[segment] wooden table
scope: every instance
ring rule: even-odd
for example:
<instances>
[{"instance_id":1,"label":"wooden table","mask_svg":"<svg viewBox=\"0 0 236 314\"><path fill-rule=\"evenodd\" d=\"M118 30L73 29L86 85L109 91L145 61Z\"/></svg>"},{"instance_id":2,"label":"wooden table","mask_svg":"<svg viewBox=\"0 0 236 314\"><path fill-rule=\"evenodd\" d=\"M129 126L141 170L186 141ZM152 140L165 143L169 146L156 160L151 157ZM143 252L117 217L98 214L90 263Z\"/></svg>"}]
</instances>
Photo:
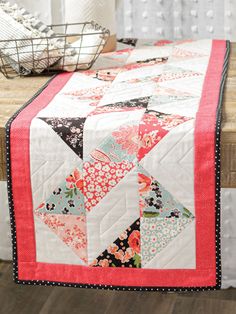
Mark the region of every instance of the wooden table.
<instances>
[{"instance_id":1,"label":"wooden table","mask_svg":"<svg viewBox=\"0 0 236 314\"><path fill-rule=\"evenodd\" d=\"M222 122L221 143L221 187L229 187L236 188L236 43L231 43L231 49L229 65L228 74L224 93L223 110Z\"/></svg>"},{"instance_id":2,"label":"wooden table","mask_svg":"<svg viewBox=\"0 0 236 314\"><path fill-rule=\"evenodd\" d=\"M231 47L230 61L224 96L223 107L222 132L221 143L221 157L222 161L221 180L221 187L229 187L236 188L236 42ZM38 77L18 78L11 80L4 79L4 76L0 75L0 180L6 180L5 161L5 131L4 126L7 121L14 113L20 107L29 99L33 96L36 91L50 78L48 77Z\"/></svg>"}]
</instances>

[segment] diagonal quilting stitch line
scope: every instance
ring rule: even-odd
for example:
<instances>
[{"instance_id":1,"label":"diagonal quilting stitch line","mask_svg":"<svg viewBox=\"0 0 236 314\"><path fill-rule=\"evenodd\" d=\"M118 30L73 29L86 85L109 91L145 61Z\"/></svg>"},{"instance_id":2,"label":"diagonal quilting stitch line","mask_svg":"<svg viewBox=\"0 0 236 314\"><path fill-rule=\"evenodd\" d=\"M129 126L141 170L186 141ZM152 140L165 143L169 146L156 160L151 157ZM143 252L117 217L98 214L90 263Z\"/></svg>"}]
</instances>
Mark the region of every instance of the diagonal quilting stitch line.
<instances>
[{"instance_id":1,"label":"diagonal quilting stitch line","mask_svg":"<svg viewBox=\"0 0 236 314\"><path fill-rule=\"evenodd\" d=\"M129 170L124 176L124 177L122 177L116 185L112 187L112 189L106 193L107 194L100 199L103 200L109 192L119 184L121 183L119 182L122 182L124 178L134 169L135 165L136 164L132 164L132 166ZM91 207L90 211L92 211L94 207L96 207L97 203L96 205L92 207ZM86 197L84 194L85 198L86 198Z\"/></svg>"},{"instance_id":2,"label":"diagonal quilting stitch line","mask_svg":"<svg viewBox=\"0 0 236 314\"><path fill-rule=\"evenodd\" d=\"M135 92L139 87L139 92L141 87L143 90L145 87L146 86L155 86L155 83L149 81L145 83L134 83L131 85L129 85L128 89L129 93ZM110 97L114 96L118 96L117 95L117 89L113 87L119 87L119 84L121 88L123 84L124 86L124 83L117 82L119 83L112 83L110 87L106 92L100 101L98 105L99 108L100 103L107 94L109 94ZM141 97L145 97L152 96L152 92L151 92L146 95L145 93L145 96L141 95L139 96L135 96L135 99L136 98ZM124 100L127 101L131 99L134 98L134 96L130 96L131 98ZM123 90L119 89L118 91L120 92ZM89 113L92 114L93 112ZM122 95L124 95L123 93ZM116 100L115 102L117 102ZM104 105L106 105L105 103ZM151 83L153 84L150 84Z\"/></svg>"},{"instance_id":3,"label":"diagonal quilting stitch line","mask_svg":"<svg viewBox=\"0 0 236 314\"><path fill-rule=\"evenodd\" d=\"M78 254L75 253L77 252L73 250L71 246L67 245L60 236L45 223L44 223L43 219L39 216L35 216L50 230L51 233L52 231L63 244L64 245L68 247L81 261L82 262L83 262Z\"/></svg>"},{"instance_id":4,"label":"diagonal quilting stitch line","mask_svg":"<svg viewBox=\"0 0 236 314\"><path fill-rule=\"evenodd\" d=\"M41 164L38 168L33 171L31 171L31 177L32 177L43 167L44 167L46 163L49 163L47 162L49 161L45 160L44 159L43 164Z\"/></svg>"},{"instance_id":5,"label":"diagonal quilting stitch line","mask_svg":"<svg viewBox=\"0 0 236 314\"><path fill-rule=\"evenodd\" d=\"M169 155L171 151L175 149L176 145L180 143L192 130L192 128L188 131L186 132L188 133L183 134L185 135L181 137L171 148L171 149L168 150L167 154L163 156L163 157L159 159L159 163L161 164L166 157L167 156ZM192 121L190 120L186 122ZM184 124L183 122L182 126Z\"/></svg>"},{"instance_id":6,"label":"diagonal quilting stitch line","mask_svg":"<svg viewBox=\"0 0 236 314\"><path fill-rule=\"evenodd\" d=\"M177 181L176 177L173 176L172 173L167 170L166 173L168 173L169 177L170 177L173 179L171 180L176 182ZM178 184L180 188L181 187L184 191L185 189L186 188L182 185L182 181L180 180L178 180ZM166 187L161 183L164 188L168 191L168 189L166 189ZM175 199L177 200L176 197Z\"/></svg>"},{"instance_id":7,"label":"diagonal quilting stitch line","mask_svg":"<svg viewBox=\"0 0 236 314\"><path fill-rule=\"evenodd\" d=\"M167 170L164 172L168 173L169 177L173 178L172 179L172 181L176 182L177 181L175 177L173 177L172 172L170 172ZM183 182L178 180L178 184L180 188L181 187L184 191L185 189L185 187L183 187L182 183ZM163 188L168 191L168 190L165 185L162 184L164 183L160 182ZM177 199L174 195L175 200L179 202L178 197ZM149 172L144 168L147 173L151 176ZM158 182L158 178L154 177L154 180L155 178ZM180 166L179 167L182 169ZM141 167L143 167L142 165Z\"/></svg>"},{"instance_id":8,"label":"diagonal quilting stitch line","mask_svg":"<svg viewBox=\"0 0 236 314\"><path fill-rule=\"evenodd\" d=\"M39 170L43 168L41 167L37 169L36 170L34 173L35 174L31 176L31 182L36 176L37 178L38 172ZM50 173L52 174L47 174L50 176L55 172L53 168L53 170L50 169ZM44 163L44 167L48 164L52 162L50 161L46 161L48 162ZM41 186L39 185L40 186L36 185L36 191L38 188L39 187ZM38 180L37 183L38 184L39 184Z\"/></svg>"},{"instance_id":9,"label":"diagonal quilting stitch line","mask_svg":"<svg viewBox=\"0 0 236 314\"><path fill-rule=\"evenodd\" d=\"M193 150L193 147L191 147L184 156L180 158L180 159L173 162L168 162L168 164L176 164L174 165L178 164L179 168L187 175L185 176L191 177L190 173L181 165L181 160L183 160L190 151ZM168 169L167 172L169 172Z\"/></svg>"},{"instance_id":10,"label":"diagonal quilting stitch line","mask_svg":"<svg viewBox=\"0 0 236 314\"><path fill-rule=\"evenodd\" d=\"M127 193L125 193L125 211L122 216L119 217L117 221L116 219L115 225L118 222L126 215L127 211ZM102 233L100 228L100 236L104 235L105 234L113 228L114 224L113 225L109 227L106 231L103 232ZM100 222L100 226L102 221L106 216L107 216L109 212L107 213L103 216L103 218ZM113 209L114 207L119 201L119 200L113 205Z\"/></svg>"},{"instance_id":11,"label":"diagonal quilting stitch line","mask_svg":"<svg viewBox=\"0 0 236 314\"><path fill-rule=\"evenodd\" d=\"M180 159L173 162L168 162L168 164L178 164L179 168L185 172L187 176L188 175L190 178L190 175L188 171L181 165L181 161L185 158L188 153L189 155L189 152L193 150L193 147L191 147L184 156L180 158Z\"/></svg>"},{"instance_id":12,"label":"diagonal quilting stitch line","mask_svg":"<svg viewBox=\"0 0 236 314\"><path fill-rule=\"evenodd\" d=\"M55 172L57 172L65 163L64 161L60 166L55 169L54 170L53 174L52 174L48 177L47 178L43 183L39 185L37 189L34 191L33 195L35 195L40 188L44 185L45 185L46 182L50 179L51 179L51 178ZM73 170L74 169L70 170L73 171ZM66 174L65 177L66 179ZM51 193L53 192L52 190Z\"/></svg>"},{"instance_id":13,"label":"diagonal quilting stitch line","mask_svg":"<svg viewBox=\"0 0 236 314\"><path fill-rule=\"evenodd\" d=\"M99 106L102 101L103 100L105 95L109 92L114 85L114 82L117 77L121 71L122 69L121 67L120 70L116 75L116 76L110 85L105 92L102 97L99 101L97 106ZM91 115L93 112L94 111L97 109L95 107L94 110L92 112L91 111L89 115Z\"/></svg>"},{"instance_id":14,"label":"diagonal quilting stitch line","mask_svg":"<svg viewBox=\"0 0 236 314\"><path fill-rule=\"evenodd\" d=\"M183 160L186 156L193 148L192 146L187 152L186 154L185 154L179 159L174 162L168 162L168 164L178 164L179 168L187 175L185 176L191 177L190 173L181 165L181 160ZM163 156L164 157L159 160L162 161L157 163L161 164L162 163L163 165L163 161L170 152L170 151L175 148L175 147L187 134L186 132L185 136L182 137L181 140L176 143L172 148L172 149L168 151L167 155ZM169 173L168 169L167 172Z\"/></svg>"},{"instance_id":15,"label":"diagonal quilting stitch line","mask_svg":"<svg viewBox=\"0 0 236 314\"><path fill-rule=\"evenodd\" d=\"M38 170L39 172L41 168L42 170L43 165L45 168L46 164L50 164L49 163L51 164L52 161L46 161L44 164L35 170L33 175L31 175L31 177L35 176L34 177L38 174ZM61 161L59 166L56 168L52 170L51 170L54 174L59 168L60 170L60 168L65 162L64 160L63 162ZM52 175L49 175L49 179L51 176Z\"/></svg>"},{"instance_id":16,"label":"diagonal quilting stitch line","mask_svg":"<svg viewBox=\"0 0 236 314\"><path fill-rule=\"evenodd\" d=\"M192 223L195 221L196 224L195 218L193 218L192 222L190 222L186 227L185 230L189 228L190 228L191 224ZM175 258L174 256L173 258L171 258L165 266L166 266L172 262ZM192 239L189 239L187 244L185 245L189 245L190 242L191 244ZM179 254L182 250L183 251L184 248L180 249L178 252ZM195 264L196 262L196 256L195 258ZM182 231L181 233L178 235L181 235ZM171 242L168 244L171 244L172 240ZM168 246L167 244L166 249Z\"/></svg>"},{"instance_id":17,"label":"diagonal quilting stitch line","mask_svg":"<svg viewBox=\"0 0 236 314\"><path fill-rule=\"evenodd\" d=\"M193 146L190 148L189 149L178 161L177 159L177 163L181 164L182 162L191 151L194 150Z\"/></svg>"},{"instance_id":18,"label":"diagonal quilting stitch line","mask_svg":"<svg viewBox=\"0 0 236 314\"><path fill-rule=\"evenodd\" d=\"M193 178L189 172L188 170L183 167L179 165L179 169L181 169L186 176L187 177L188 177L192 179L193 179ZM193 172L193 167L192 170Z\"/></svg>"},{"instance_id":19,"label":"diagonal quilting stitch line","mask_svg":"<svg viewBox=\"0 0 236 314\"><path fill-rule=\"evenodd\" d=\"M192 177L188 171L178 163L179 168L185 173L187 177L191 177L192 179Z\"/></svg>"},{"instance_id":20,"label":"diagonal quilting stitch line","mask_svg":"<svg viewBox=\"0 0 236 314\"><path fill-rule=\"evenodd\" d=\"M181 235L182 232L176 236L175 239L174 239L168 243L168 245L164 248L162 249L167 249L170 244L175 240L176 240L177 237ZM153 258L154 260L158 254L162 252L161 250L160 252L159 252L150 260L149 260L147 264L144 265L147 266L152 260L153 262ZM182 229L185 230L188 228L190 228L191 224L195 219L194 217L193 220L187 225L185 229ZM171 258L165 266L166 266L170 263L175 259L175 255L173 258ZM180 249L181 250L177 252L181 252L183 249L184 248ZM187 242L189 243L192 241L190 240Z\"/></svg>"}]
</instances>

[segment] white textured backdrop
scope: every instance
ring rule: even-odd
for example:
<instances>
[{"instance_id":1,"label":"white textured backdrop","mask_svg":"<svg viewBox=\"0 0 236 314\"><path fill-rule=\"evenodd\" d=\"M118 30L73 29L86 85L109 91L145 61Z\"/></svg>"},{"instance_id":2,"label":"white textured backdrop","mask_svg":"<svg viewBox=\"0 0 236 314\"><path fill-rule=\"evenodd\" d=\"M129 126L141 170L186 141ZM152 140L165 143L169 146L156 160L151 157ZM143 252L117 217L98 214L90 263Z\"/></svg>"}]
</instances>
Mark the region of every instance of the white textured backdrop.
<instances>
[{"instance_id":1,"label":"white textured backdrop","mask_svg":"<svg viewBox=\"0 0 236 314\"><path fill-rule=\"evenodd\" d=\"M167 39L196 38L226 38L236 41L236 0L119 0L119 5L117 11L117 28L119 36L128 37L141 37ZM54 22L63 22L65 6L70 0L21 0L13 1L10 2L17 2L24 5L33 12L38 12L42 20L48 23ZM78 7L71 5L70 9L74 16ZM77 0L78 4L84 0ZM94 0L95 3L99 0ZM108 2L114 0L107 0Z\"/></svg>"},{"instance_id":2,"label":"white textured backdrop","mask_svg":"<svg viewBox=\"0 0 236 314\"><path fill-rule=\"evenodd\" d=\"M236 0L122 0L117 12L118 32L120 36L129 37L144 37L166 39L197 38L226 38L236 41Z\"/></svg>"}]
</instances>

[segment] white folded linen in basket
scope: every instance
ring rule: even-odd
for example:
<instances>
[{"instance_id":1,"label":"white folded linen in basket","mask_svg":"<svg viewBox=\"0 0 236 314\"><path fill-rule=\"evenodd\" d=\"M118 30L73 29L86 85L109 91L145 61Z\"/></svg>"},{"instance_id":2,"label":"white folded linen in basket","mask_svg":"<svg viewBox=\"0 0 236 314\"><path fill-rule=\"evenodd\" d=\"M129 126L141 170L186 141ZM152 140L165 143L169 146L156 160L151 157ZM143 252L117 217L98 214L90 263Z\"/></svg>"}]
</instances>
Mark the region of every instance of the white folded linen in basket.
<instances>
[{"instance_id":1,"label":"white folded linen in basket","mask_svg":"<svg viewBox=\"0 0 236 314\"><path fill-rule=\"evenodd\" d=\"M49 28L25 10L20 8L16 5L11 6L9 3L0 3L0 39L1 61L6 66L11 66L17 73L24 74L28 74L33 70L34 72L39 73L53 64L60 59L63 54L65 45L64 40L56 37L50 38L55 33ZM76 52L71 49L69 45L67 45L68 54L72 55Z\"/></svg>"},{"instance_id":2,"label":"white folded linen in basket","mask_svg":"<svg viewBox=\"0 0 236 314\"><path fill-rule=\"evenodd\" d=\"M59 60L55 66L56 69L62 69L69 72L72 72L78 69L82 69L85 67L87 68L88 65L92 64L96 56L96 55L100 53L102 49L104 44L104 40L100 33L94 33L94 30L89 29L84 31L82 35L78 40L71 44L71 47L75 49L76 53L73 55L67 53L64 57Z\"/></svg>"},{"instance_id":3,"label":"white folded linen in basket","mask_svg":"<svg viewBox=\"0 0 236 314\"><path fill-rule=\"evenodd\" d=\"M45 25L35 17L29 13L23 8L18 7L17 4L12 5L7 2L0 2L0 66L5 67L11 66L16 72L22 75L26 75L31 73L40 73L47 68L51 68L55 70L62 70L71 72L80 69L88 68L96 60L96 56L100 53L104 45L104 38L101 33L91 28L83 30L80 38L72 44L66 42L62 35L57 36L50 27Z\"/></svg>"},{"instance_id":4,"label":"white folded linen in basket","mask_svg":"<svg viewBox=\"0 0 236 314\"><path fill-rule=\"evenodd\" d=\"M13 67L15 71L19 73L24 74L30 73L33 68L37 72L41 72L47 67L54 63L61 57L58 49L54 49L52 44L50 50L50 43L48 43L48 39L31 39L35 37L33 32L28 29L22 24L18 22L8 14L0 7L0 45L1 55L3 58L2 62L5 62L5 64ZM50 56L48 56L48 45L49 47Z\"/></svg>"}]
</instances>

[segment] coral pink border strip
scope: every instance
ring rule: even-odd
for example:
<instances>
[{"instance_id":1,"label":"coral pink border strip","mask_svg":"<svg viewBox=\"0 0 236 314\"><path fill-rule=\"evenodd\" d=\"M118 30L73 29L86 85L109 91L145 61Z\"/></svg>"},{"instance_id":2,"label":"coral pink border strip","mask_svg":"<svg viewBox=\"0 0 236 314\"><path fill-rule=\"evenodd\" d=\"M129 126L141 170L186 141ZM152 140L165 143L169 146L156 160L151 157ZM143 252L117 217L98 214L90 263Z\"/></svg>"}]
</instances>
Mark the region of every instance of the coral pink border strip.
<instances>
[{"instance_id":1,"label":"coral pink border strip","mask_svg":"<svg viewBox=\"0 0 236 314\"><path fill-rule=\"evenodd\" d=\"M16 223L18 266L18 280L41 280L54 282L125 286L134 286L143 287L147 286L160 287L191 287L216 286L215 214L215 129L216 117L224 58L226 47L226 41L213 41L211 54L204 84L202 96L196 120L195 137L195 200L196 222L196 269L192 270L188 269L167 270L145 269L111 268L88 267L76 265L69 265L42 263L36 262L36 253L30 175L29 131L31 122L37 113L49 104L52 99L63 87L71 77L71 74L62 74L56 77L40 95L18 115L11 125L11 165L13 198Z\"/></svg>"},{"instance_id":2,"label":"coral pink border strip","mask_svg":"<svg viewBox=\"0 0 236 314\"><path fill-rule=\"evenodd\" d=\"M201 253L196 256L197 269L209 268L210 269L215 268L211 271L215 273L216 257L216 246L215 213L216 185L215 162L215 140L217 113L221 80L224 62L224 57L226 50L226 42L222 40L213 41L212 52L204 84L199 110L196 117L195 130L195 180L194 184L196 217L196 225L201 227L197 229L196 247L196 251Z\"/></svg>"}]
</instances>

